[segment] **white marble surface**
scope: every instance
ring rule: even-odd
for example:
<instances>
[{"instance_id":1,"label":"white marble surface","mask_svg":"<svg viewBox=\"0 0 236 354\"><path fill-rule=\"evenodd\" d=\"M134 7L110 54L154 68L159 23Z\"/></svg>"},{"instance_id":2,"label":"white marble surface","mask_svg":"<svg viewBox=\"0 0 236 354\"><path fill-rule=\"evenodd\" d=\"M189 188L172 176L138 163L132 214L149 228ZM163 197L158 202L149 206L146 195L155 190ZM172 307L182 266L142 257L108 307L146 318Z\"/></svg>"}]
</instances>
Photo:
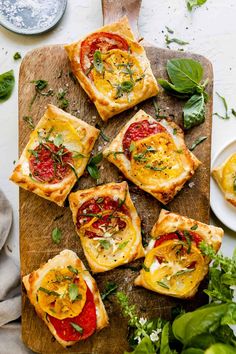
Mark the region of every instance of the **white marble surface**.
<instances>
[{"instance_id":1,"label":"white marble surface","mask_svg":"<svg viewBox=\"0 0 236 354\"><path fill-rule=\"evenodd\" d=\"M139 21L140 34L148 41L160 47L165 47L164 34L166 25L175 30L175 36L189 42L185 49L207 56L213 62L215 81L214 91L217 91L225 96L230 107L236 108L236 52L235 48L236 38L236 0L208 0L206 4L190 13L186 7L185 0L143 0ZM64 17L56 29L47 34L34 37L27 37L14 34L0 27L0 73L13 69L17 79L20 61L15 62L12 57L17 50L23 55L33 48L48 44L64 43L72 41L102 25L101 0L68 0L68 6ZM19 263L18 239L18 188L12 183L7 180L13 168L13 161L17 160L18 152L17 146L18 142L18 122L17 89L16 85L12 97L6 102L0 105L0 187L6 194L14 209L14 224L8 246L13 250L12 254L16 262ZM232 140L235 136L236 130L236 117L226 121L213 117L213 126L212 156L214 156L228 140ZM232 254L232 250L235 245L236 234L225 228L225 236L222 249L225 254ZM214 111L222 112L221 102L215 96ZM223 226L214 217L212 221L217 225ZM172 44L171 48L179 48L179 45Z\"/></svg>"}]
</instances>

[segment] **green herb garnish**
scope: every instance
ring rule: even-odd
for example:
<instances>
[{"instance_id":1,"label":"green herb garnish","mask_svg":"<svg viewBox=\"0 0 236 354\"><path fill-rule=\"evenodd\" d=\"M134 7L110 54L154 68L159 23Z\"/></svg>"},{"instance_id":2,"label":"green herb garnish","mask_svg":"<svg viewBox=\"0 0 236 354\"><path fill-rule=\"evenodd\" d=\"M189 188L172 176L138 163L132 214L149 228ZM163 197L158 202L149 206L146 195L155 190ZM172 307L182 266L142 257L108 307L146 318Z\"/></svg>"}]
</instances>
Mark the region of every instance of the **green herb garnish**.
<instances>
[{"instance_id":1,"label":"green herb garnish","mask_svg":"<svg viewBox=\"0 0 236 354\"><path fill-rule=\"evenodd\" d=\"M36 129L35 128L35 127L32 116L23 116L23 121L28 124L29 128L32 130Z\"/></svg>"},{"instance_id":2,"label":"green herb garnish","mask_svg":"<svg viewBox=\"0 0 236 354\"><path fill-rule=\"evenodd\" d=\"M177 276L192 272L196 269L194 268L186 268L188 269L184 269L176 272L173 276Z\"/></svg>"},{"instance_id":3,"label":"green herb garnish","mask_svg":"<svg viewBox=\"0 0 236 354\"><path fill-rule=\"evenodd\" d=\"M60 244L61 240L62 234L61 230L57 227L55 228L54 228L51 235L52 239L53 242L57 244Z\"/></svg>"},{"instance_id":4,"label":"green herb garnish","mask_svg":"<svg viewBox=\"0 0 236 354\"><path fill-rule=\"evenodd\" d=\"M64 110L65 109L68 107L69 103L68 99L64 98L60 101L60 103L59 107Z\"/></svg>"},{"instance_id":5,"label":"green herb garnish","mask_svg":"<svg viewBox=\"0 0 236 354\"><path fill-rule=\"evenodd\" d=\"M173 34L174 32L172 29L167 26L165 26L166 29L168 33Z\"/></svg>"},{"instance_id":6,"label":"green herb garnish","mask_svg":"<svg viewBox=\"0 0 236 354\"><path fill-rule=\"evenodd\" d=\"M186 45L190 43L177 38L170 38L167 33L165 36L165 41L167 45L172 44L170 43L175 43L181 45Z\"/></svg>"},{"instance_id":7,"label":"green herb garnish","mask_svg":"<svg viewBox=\"0 0 236 354\"><path fill-rule=\"evenodd\" d=\"M143 268L145 272L150 272L150 268L146 267L146 266L143 262L142 267Z\"/></svg>"},{"instance_id":8,"label":"green herb garnish","mask_svg":"<svg viewBox=\"0 0 236 354\"><path fill-rule=\"evenodd\" d=\"M225 120L230 119L230 117L228 111L228 105L226 101L225 97L221 96L217 91L216 93L221 100L223 104L225 112L224 115L218 114L219 113L215 113L213 114L220 118Z\"/></svg>"},{"instance_id":9,"label":"green herb garnish","mask_svg":"<svg viewBox=\"0 0 236 354\"><path fill-rule=\"evenodd\" d=\"M191 229L192 230L197 230L198 229L198 225L196 224L192 226Z\"/></svg>"},{"instance_id":10,"label":"green herb garnish","mask_svg":"<svg viewBox=\"0 0 236 354\"><path fill-rule=\"evenodd\" d=\"M87 166L87 170L91 177L95 179L98 179L99 177L99 171L97 165L101 162L103 158L103 154L102 153L98 153L97 155L91 158Z\"/></svg>"},{"instance_id":11,"label":"green herb garnish","mask_svg":"<svg viewBox=\"0 0 236 354\"><path fill-rule=\"evenodd\" d=\"M157 281L157 284L162 287L166 289L170 289L170 288L165 282L161 281Z\"/></svg>"},{"instance_id":12,"label":"green herb garnish","mask_svg":"<svg viewBox=\"0 0 236 354\"><path fill-rule=\"evenodd\" d=\"M201 136L196 139L195 140L192 145L189 149L191 151L193 151L196 147L197 146L207 139L207 136Z\"/></svg>"},{"instance_id":13,"label":"green herb garnish","mask_svg":"<svg viewBox=\"0 0 236 354\"><path fill-rule=\"evenodd\" d=\"M0 75L0 102L7 100L10 96L13 90L15 82L14 74L13 70L11 70Z\"/></svg>"},{"instance_id":14,"label":"green herb garnish","mask_svg":"<svg viewBox=\"0 0 236 354\"><path fill-rule=\"evenodd\" d=\"M192 242L190 233L186 230L184 230L184 236L186 239L187 244L188 246L187 253L189 254L191 251L191 246Z\"/></svg>"},{"instance_id":15,"label":"green herb garnish","mask_svg":"<svg viewBox=\"0 0 236 354\"><path fill-rule=\"evenodd\" d=\"M145 168L148 169L155 171L162 171L166 169L168 167L158 167L150 165L146 165Z\"/></svg>"},{"instance_id":16,"label":"green herb garnish","mask_svg":"<svg viewBox=\"0 0 236 354\"><path fill-rule=\"evenodd\" d=\"M78 270L71 265L67 266L67 269L71 272L77 275L78 275Z\"/></svg>"},{"instance_id":17,"label":"green herb garnish","mask_svg":"<svg viewBox=\"0 0 236 354\"><path fill-rule=\"evenodd\" d=\"M78 325L78 324L71 322L70 321L70 325L78 332L82 334L83 332L83 328Z\"/></svg>"},{"instance_id":18,"label":"green herb garnish","mask_svg":"<svg viewBox=\"0 0 236 354\"><path fill-rule=\"evenodd\" d=\"M21 59L21 54L18 52L16 52L13 57L14 60L18 60Z\"/></svg>"},{"instance_id":19,"label":"green herb garnish","mask_svg":"<svg viewBox=\"0 0 236 354\"><path fill-rule=\"evenodd\" d=\"M54 140L54 144L56 147L60 147L63 143L63 138L62 134L58 134L58 136L57 134Z\"/></svg>"},{"instance_id":20,"label":"green herb garnish","mask_svg":"<svg viewBox=\"0 0 236 354\"><path fill-rule=\"evenodd\" d=\"M124 242L119 244L118 249L120 250L124 249L129 242L130 241L126 241Z\"/></svg>"},{"instance_id":21,"label":"green herb garnish","mask_svg":"<svg viewBox=\"0 0 236 354\"><path fill-rule=\"evenodd\" d=\"M115 282L108 282L106 285L104 290L101 295L102 300L106 299L109 295L113 293L117 290L118 286Z\"/></svg>"},{"instance_id":22,"label":"green herb garnish","mask_svg":"<svg viewBox=\"0 0 236 354\"><path fill-rule=\"evenodd\" d=\"M69 283L68 291L70 300L73 302L76 300L79 294L78 290L78 286L76 284L72 283L70 285Z\"/></svg>"},{"instance_id":23,"label":"green herb garnish","mask_svg":"<svg viewBox=\"0 0 236 354\"><path fill-rule=\"evenodd\" d=\"M96 50L94 53L93 59L93 63L94 67L98 73L99 71L100 75L104 70L103 62L102 59L100 50Z\"/></svg>"},{"instance_id":24,"label":"green herb garnish","mask_svg":"<svg viewBox=\"0 0 236 354\"><path fill-rule=\"evenodd\" d=\"M108 250L111 246L110 242L106 240L102 240L104 239L100 240L99 239L100 246L104 248L106 250Z\"/></svg>"},{"instance_id":25,"label":"green herb garnish","mask_svg":"<svg viewBox=\"0 0 236 354\"><path fill-rule=\"evenodd\" d=\"M191 11L192 11L193 8L196 7L202 6L207 0L186 0L188 10Z\"/></svg>"},{"instance_id":26,"label":"green herb garnish","mask_svg":"<svg viewBox=\"0 0 236 354\"><path fill-rule=\"evenodd\" d=\"M38 291L41 291L47 294L48 295L56 296L59 297L60 295L60 294L54 291L51 291L43 287L39 287Z\"/></svg>"}]
</instances>

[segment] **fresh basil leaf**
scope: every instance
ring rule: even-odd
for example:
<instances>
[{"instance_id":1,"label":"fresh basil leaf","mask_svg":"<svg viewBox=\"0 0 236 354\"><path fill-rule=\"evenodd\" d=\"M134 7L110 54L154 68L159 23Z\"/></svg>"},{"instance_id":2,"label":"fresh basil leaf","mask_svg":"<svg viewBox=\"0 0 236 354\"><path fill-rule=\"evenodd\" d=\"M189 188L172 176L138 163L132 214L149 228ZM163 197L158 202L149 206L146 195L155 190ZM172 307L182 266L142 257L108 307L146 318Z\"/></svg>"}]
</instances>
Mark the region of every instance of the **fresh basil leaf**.
<instances>
[{"instance_id":1,"label":"fresh basil leaf","mask_svg":"<svg viewBox=\"0 0 236 354\"><path fill-rule=\"evenodd\" d=\"M72 302L76 300L78 295L79 295L78 288L78 286L76 284L72 283L68 285L70 286L68 288L69 296L69 297Z\"/></svg>"},{"instance_id":2,"label":"fresh basil leaf","mask_svg":"<svg viewBox=\"0 0 236 354\"><path fill-rule=\"evenodd\" d=\"M228 345L221 343L216 343L209 347L204 353L207 354L235 354L236 351L235 346Z\"/></svg>"},{"instance_id":3,"label":"fresh basil leaf","mask_svg":"<svg viewBox=\"0 0 236 354\"><path fill-rule=\"evenodd\" d=\"M202 94L198 94L194 95L188 100L184 106L183 110L184 120L184 127L185 129L189 129L202 123L205 121L205 108L204 95Z\"/></svg>"},{"instance_id":4,"label":"fresh basil leaf","mask_svg":"<svg viewBox=\"0 0 236 354\"><path fill-rule=\"evenodd\" d=\"M170 38L166 33L165 38L166 45L167 44L175 43L181 45L186 45L190 43L185 41L184 41L177 38Z\"/></svg>"},{"instance_id":5,"label":"fresh basil leaf","mask_svg":"<svg viewBox=\"0 0 236 354\"><path fill-rule=\"evenodd\" d=\"M160 353L161 354L176 354L178 353L174 350L171 350L169 345L170 333L170 325L168 321L164 326L162 330L161 336Z\"/></svg>"},{"instance_id":6,"label":"fresh basil leaf","mask_svg":"<svg viewBox=\"0 0 236 354\"><path fill-rule=\"evenodd\" d=\"M100 134L103 140L107 142L111 141L109 140L111 139L107 136L105 134L102 129L101 131L100 129Z\"/></svg>"},{"instance_id":7,"label":"fresh basil leaf","mask_svg":"<svg viewBox=\"0 0 236 354\"><path fill-rule=\"evenodd\" d=\"M71 272L77 275L78 275L78 270L71 265L67 266L67 269Z\"/></svg>"},{"instance_id":8,"label":"fresh basil leaf","mask_svg":"<svg viewBox=\"0 0 236 354\"><path fill-rule=\"evenodd\" d=\"M189 149L191 151L193 151L196 147L196 146L200 144L207 139L207 136L201 136L196 139L195 140L192 145Z\"/></svg>"},{"instance_id":9,"label":"fresh basil leaf","mask_svg":"<svg viewBox=\"0 0 236 354\"><path fill-rule=\"evenodd\" d=\"M87 170L91 177L95 179L98 179L99 177L99 171L97 166L95 165L87 165Z\"/></svg>"},{"instance_id":10,"label":"fresh basil leaf","mask_svg":"<svg viewBox=\"0 0 236 354\"><path fill-rule=\"evenodd\" d=\"M113 293L117 290L118 286L115 282L108 282L106 285L104 290L101 295L102 300L103 300L109 296L109 295Z\"/></svg>"},{"instance_id":11,"label":"fresh basil leaf","mask_svg":"<svg viewBox=\"0 0 236 354\"><path fill-rule=\"evenodd\" d=\"M167 26L165 26L166 29L168 33L173 34L174 32L174 30L173 30Z\"/></svg>"},{"instance_id":12,"label":"fresh basil leaf","mask_svg":"<svg viewBox=\"0 0 236 354\"><path fill-rule=\"evenodd\" d=\"M59 244L60 244L61 240L62 234L61 230L57 227L53 229L52 234L51 236L54 243Z\"/></svg>"},{"instance_id":13,"label":"fresh basil leaf","mask_svg":"<svg viewBox=\"0 0 236 354\"><path fill-rule=\"evenodd\" d=\"M63 144L63 138L62 134L58 134L58 136L57 134L54 140L55 147L56 146L58 147Z\"/></svg>"},{"instance_id":14,"label":"fresh basil leaf","mask_svg":"<svg viewBox=\"0 0 236 354\"><path fill-rule=\"evenodd\" d=\"M15 82L14 74L13 70L11 70L9 71L4 73L0 75L0 102L9 98L13 90Z\"/></svg>"},{"instance_id":15,"label":"fresh basil leaf","mask_svg":"<svg viewBox=\"0 0 236 354\"><path fill-rule=\"evenodd\" d=\"M103 72L104 68L101 54L100 50L96 50L94 53L93 62L94 68L97 69L95 70L101 74Z\"/></svg>"},{"instance_id":16,"label":"fresh basil leaf","mask_svg":"<svg viewBox=\"0 0 236 354\"><path fill-rule=\"evenodd\" d=\"M83 332L83 328L78 325L78 324L71 322L70 321L70 325L78 332L82 334Z\"/></svg>"},{"instance_id":17,"label":"fresh basil leaf","mask_svg":"<svg viewBox=\"0 0 236 354\"><path fill-rule=\"evenodd\" d=\"M35 84L36 91L37 90L41 91L48 86L48 81L40 79L38 80L32 81L30 82Z\"/></svg>"},{"instance_id":18,"label":"fresh basil leaf","mask_svg":"<svg viewBox=\"0 0 236 354\"><path fill-rule=\"evenodd\" d=\"M64 98L60 100L60 103L59 108L63 109L63 110L67 108L69 104L69 100L65 98Z\"/></svg>"},{"instance_id":19,"label":"fresh basil leaf","mask_svg":"<svg viewBox=\"0 0 236 354\"><path fill-rule=\"evenodd\" d=\"M164 79L158 79L158 82L162 87L166 91L171 94L181 99L187 98L190 96L188 95L193 93L195 89L193 88L188 89L176 87L176 86Z\"/></svg>"},{"instance_id":20,"label":"fresh basil leaf","mask_svg":"<svg viewBox=\"0 0 236 354\"><path fill-rule=\"evenodd\" d=\"M186 3L187 1L187 6L189 11L193 11L191 10L195 7L201 6L208 0L187 0Z\"/></svg>"},{"instance_id":21,"label":"fresh basil leaf","mask_svg":"<svg viewBox=\"0 0 236 354\"><path fill-rule=\"evenodd\" d=\"M190 90L196 88L196 86L199 86L201 79L202 81L203 73L203 68L201 64L199 62L192 59L187 59L183 58L181 59L172 59L167 61L167 71L170 78L175 87L181 88L183 93L184 92L190 92Z\"/></svg>"},{"instance_id":22,"label":"fresh basil leaf","mask_svg":"<svg viewBox=\"0 0 236 354\"><path fill-rule=\"evenodd\" d=\"M156 354L156 351L154 346L150 338L148 337L144 337L141 341L137 346L134 351L130 352L125 351L124 354Z\"/></svg>"},{"instance_id":23,"label":"fresh basil leaf","mask_svg":"<svg viewBox=\"0 0 236 354\"><path fill-rule=\"evenodd\" d=\"M99 240L100 245L106 250L108 250L111 246L110 242L107 240Z\"/></svg>"},{"instance_id":24,"label":"fresh basil leaf","mask_svg":"<svg viewBox=\"0 0 236 354\"><path fill-rule=\"evenodd\" d=\"M120 86L122 91L127 93L131 92L134 86L133 82L131 81L123 81Z\"/></svg>"},{"instance_id":25,"label":"fresh basil leaf","mask_svg":"<svg viewBox=\"0 0 236 354\"><path fill-rule=\"evenodd\" d=\"M97 165L98 164L102 161L103 157L103 154L102 153L98 153L98 154L91 158L91 159L89 163L89 164L93 165Z\"/></svg>"}]
</instances>

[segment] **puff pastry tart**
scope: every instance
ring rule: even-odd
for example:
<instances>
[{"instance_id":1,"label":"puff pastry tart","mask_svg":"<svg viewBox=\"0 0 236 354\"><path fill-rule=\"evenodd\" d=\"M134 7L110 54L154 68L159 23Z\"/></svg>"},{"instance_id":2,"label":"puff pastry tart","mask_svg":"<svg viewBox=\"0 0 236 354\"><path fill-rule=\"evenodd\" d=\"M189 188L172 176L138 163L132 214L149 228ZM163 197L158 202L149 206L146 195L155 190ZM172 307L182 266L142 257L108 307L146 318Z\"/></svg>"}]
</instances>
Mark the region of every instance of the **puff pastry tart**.
<instances>
[{"instance_id":1,"label":"puff pastry tart","mask_svg":"<svg viewBox=\"0 0 236 354\"><path fill-rule=\"evenodd\" d=\"M120 169L124 175L140 188L151 194L165 205L172 200L176 194L193 175L195 171L200 164L200 162L186 147L182 130L173 122L169 122L165 119L158 122L153 118L140 109L134 116L123 128L110 145L106 147L103 153L106 158Z\"/></svg>"},{"instance_id":2,"label":"puff pastry tart","mask_svg":"<svg viewBox=\"0 0 236 354\"><path fill-rule=\"evenodd\" d=\"M144 256L144 252L141 241L141 235L140 220L130 197L127 182L120 183L111 183L86 190L79 191L70 194L69 198L70 206L73 216L73 220L81 240L82 246L90 267L93 272L104 272Z\"/></svg>"},{"instance_id":3,"label":"puff pastry tart","mask_svg":"<svg viewBox=\"0 0 236 354\"><path fill-rule=\"evenodd\" d=\"M158 88L144 49L135 39L126 16L117 22L107 25L88 35L79 41L65 46L67 52L71 63L71 67L74 74L95 105L102 119L105 121L117 114L158 93Z\"/></svg>"},{"instance_id":4,"label":"puff pastry tart","mask_svg":"<svg viewBox=\"0 0 236 354\"><path fill-rule=\"evenodd\" d=\"M152 237L146 250L147 251L143 268L138 276L135 280L135 285L139 285L156 292L179 298L189 298L195 295L200 283L208 272L209 259L202 254L199 248L200 241L203 241L212 246L216 252L220 247L223 235L223 229L216 227L207 225L198 221L163 210L162 210L156 223L151 232Z\"/></svg>"},{"instance_id":5,"label":"puff pastry tart","mask_svg":"<svg viewBox=\"0 0 236 354\"><path fill-rule=\"evenodd\" d=\"M62 206L69 192L77 180L83 173L87 163L91 151L100 131L96 128L52 105L48 105L47 110L31 134L30 139L23 152L10 178L14 182L23 188L33 192Z\"/></svg>"},{"instance_id":6,"label":"puff pastry tart","mask_svg":"<svg viewBox=\"0 0 236 354\"><path fill-rule=\"evenodd\" d=\"M23 277L23 282L28 296L38 315L46 324L53 335L60 344L64 347L70 346L81 340L88 338L96 331L100 330L108 325L108 318L95 281L86 269L82 262L73 251L65 250L40 267L39 269Z\"/></svg>"},{"instance_id":7,"label":"puff pastry tart","mask_svg":"<svg viewBox=\"0 0 236 354\"><path fill-rule=\"evenodd\" d=\"M224 194L225 199L234 206L236 206L236 153L233 153L233 154L229 156L227 160L221 165L217 167L212 170L212 174L214 178L218 184Z\"/></svg>"}]
</instances>

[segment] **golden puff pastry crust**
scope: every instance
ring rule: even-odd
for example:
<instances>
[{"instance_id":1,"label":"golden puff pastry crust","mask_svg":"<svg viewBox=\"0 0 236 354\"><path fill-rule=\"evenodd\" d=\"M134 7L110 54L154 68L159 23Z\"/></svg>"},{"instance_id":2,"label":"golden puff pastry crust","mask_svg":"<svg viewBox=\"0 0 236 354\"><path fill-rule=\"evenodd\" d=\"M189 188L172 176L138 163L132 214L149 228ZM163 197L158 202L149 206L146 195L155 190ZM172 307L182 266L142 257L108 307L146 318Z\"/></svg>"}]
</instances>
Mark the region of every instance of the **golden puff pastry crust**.
<instances>
[{"instance_id":1,"label":"golden puff pastry crust","mask_svg":"<svg viewBox=\"0 0 236 354\"><path fill-rule=\"evenodd\" d=\"M90 268L94 273L107 271L119 266L130 262L144 256L144 251L142 245L140 220L130 197L128 186L126 182L120 183L111 183L85 190L78 191L70 194L69 201L74 223L82 244L83 250L88 261Z\"/></svg>"},{"instance_id":2,"label":"golden puff pastry crust","mask_svg":"<svg viewBox=\"0 0 236 354\"><path fill-rule=\"evenodd\" d=\"M135 39L130 27L127 17L124 17L117 22L106 25L85 37L79 41L65 46L71 65L72 70L81 85L95 105L102 119L105 121L117 114L134 106L138 103L150 97L155 96L158 92L158 88L157 83L152 71L144 49ZM99 52L95 58L94 53L98 50ZM99 64L94 66L94 61Z\"/></svg>"},{"instance_id":3,"label":"golden puff pastry crust","mask_svg":"<svg viewBox=\"0 0 236 354\"><path fill-rule=\"evenodd\" d=\"M226 200L234 206L236 207L236 153L233 153L219 166L213 169L212 171L212 175L218 184L222 191Z\"/></svg>"},{"instance_id":4,"label":"golden puff pastry crust","mask_svg":"<svg viewBox=\"0 0 236 354\"><path fill-rule=\"evenodd\" d=\"M55 338L63 347L67 347L72 345L79 341L67 341L61 338L53 325L50 320L50 318L40 305L39 300L39 289L42 285L43 281L50 271L61 270L67 269L67 267L72 267L77 270L79 277L83 276L82 277L92 294L96 310L96 332L107 326L109 322L108 317L95 281L88 271L86 269L83 263L73 251L65 249L53 258L48 260L48 262L40 266L40 268L27 275L24 276L22 280L27 292L28 297L31 303L35 308L38 315L45 323ZM73 317L71 317L71 322L73 322Z\"/></svg>"},{"instance_id":5,"label":"golden puff pastry crust","mask_svg":"<svg viewBox=\"0 0 236 354\"><path fill-rule=\"evenodd\" d=\"M207 273L210 260L202 254L199 248L200 241L203 241L211 246L217 252L220 248L224 231L220 228L206 224L162 209L158 219L152 229L151 234L152 237L146 250L146 255L143 268L138 276L135 280L135 285L142 286L153 291L170 296L181 298L189 298L195 295L199 285Z\"/></svg>"},{"instance_id":6,"label":"golden puff pastry crust","mask_svg":"<svg viewBox=\"0 0 236 354\"><path fill-rule=\"evenodd\" d=\"M157 199L164 204L168 203L173 199L177 192L181 190L186 182L190 179L201 162L189 151L184 142L184 135L181 129L173 122L168 121L164 119L158 122L153 118L142 110L139 110L133 117L121 130L109 146L108 145L102 153L106 158L121 170L123 174L140 188L151 194Z\"/></svg>"},{"instance_id":7,"label":"golden puff pastry crust","mask_svg":"<svg viewBox=\"0 0 236 354\"><path fill-rule=\"evenodd\" d=\"M83 173L89 158L90 153L99 134L99 130L81 120L50 104L47 108L44 114L31 134L30 139L22 153L18 163L16 165L10 179L21 187L57 204L62 207L65 200L71 189L77 180ZM46 162L40 163L46 159Z\"/></svg>"}]
</instances>

